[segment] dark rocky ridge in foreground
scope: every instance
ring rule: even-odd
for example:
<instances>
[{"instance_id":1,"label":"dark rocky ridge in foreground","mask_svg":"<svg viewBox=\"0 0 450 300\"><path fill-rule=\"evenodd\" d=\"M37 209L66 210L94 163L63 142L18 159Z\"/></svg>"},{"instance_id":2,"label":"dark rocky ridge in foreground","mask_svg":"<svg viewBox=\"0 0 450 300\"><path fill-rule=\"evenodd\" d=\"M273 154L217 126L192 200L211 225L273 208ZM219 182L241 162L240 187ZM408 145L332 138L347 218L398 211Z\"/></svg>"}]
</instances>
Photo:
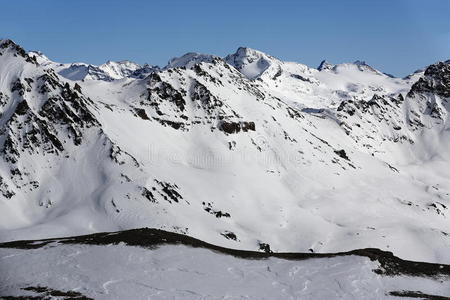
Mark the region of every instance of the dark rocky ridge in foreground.
<instances>
[{"instance_id":1,"label":"dark rocky ridge in foreground","mask_svg":"<svg viewBox=\"0 0 450 300\"><path fill-rule=\"evenodd\" d=\"M224 254L246 259L266 259L272 257L291 260L301 260L313 258L328 258L332 257L353 255L367 257L373 261L378 261L381 268L373 270L377 274L390 276L397 275L417 276L439 278L443 277L450 278L450 265L404 260L394 256L392 252L384 251L374 248L358 249L346 252L330 253L285 253L261 252L241 250L226 248L207 243L203 241L185 235L152 228L142 228L115 232L106 232L80 236L37 240L11 241L13 242L0 243L0 248L37 249L46 246L52 247L53 243L62 244L109 245L123 243L129 246L135 246L153 249L163 245L183 245L191 247L208 249L214 251Z\"/></svg>"}]
</instances>

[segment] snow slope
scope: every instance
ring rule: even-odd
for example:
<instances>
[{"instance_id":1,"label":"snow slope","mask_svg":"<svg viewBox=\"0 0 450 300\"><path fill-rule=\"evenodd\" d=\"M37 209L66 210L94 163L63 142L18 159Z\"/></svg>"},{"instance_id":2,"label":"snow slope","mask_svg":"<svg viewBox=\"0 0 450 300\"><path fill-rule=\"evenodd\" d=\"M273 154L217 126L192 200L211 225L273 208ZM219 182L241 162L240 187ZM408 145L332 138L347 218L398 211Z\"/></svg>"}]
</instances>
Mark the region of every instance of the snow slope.
<instances>
[{"instance_id":1,"label":"snow slope","mask_svg":"<svg viewBox=\"0 0 450 300\"><path fill-rule=\"evenodd\" d=\"M83 296L89 299L278 299L402 299L407 296L431 299L449 299L450 295L450 266L432 265L402 261L388 254L371 249L326 256L316 256L296 253L272 255L255 252L245 252L215 247L186 237L180 237L145 229L136 231L104 234L41 242L37 241L21 242L10 245L0 245L0 296L39 296L52 295ZM20 250L7 247L18 247Z\"/></svg>"},{"instance_id":2,"label":"snow slope","mask_svg":"<svg viewBox=\"0 0 450 300\"><path fill-rule=\"evenodd\" d=\"M45 66L52 69L65 78L76 81L93 80L111 81L126 78L142 78L159 69L157 66L151 66L147 64L142 66L136 63L127 60L115 62L116 61L109 61L99 66L83 63L74 63L68 64L56 63L50 60L49 58L39 51L32 51L28 53L32 57L36 57L36 61L42 66Z\"/></svg>"},{"instance_id":3,"label":"snow slope","mask_svg":"<svg viewBox=\"0 0 450 300\"><path fill-rule=\"evenodd\" d=\"M450 223L448 217L450 201L450 134L448 118L450 91L450 62L437 63L405 79L390 77L361 62L328 66L319 70L291 62L284 62L256 50L242 48L223 59L212 55L188 54L172 61L164 68L116 79L111 74L88 67L89 78L76 68L68 73L66 66L44 60L8 40L0 41L0 158L0 240L33 239L144 227L158 228L187 234L215 244L233 248L256 250L268 243L273 251L314 252L333 252L372 247L391 251L400 257L413 260L450 263Z\"/></svg>"}]
</instances>

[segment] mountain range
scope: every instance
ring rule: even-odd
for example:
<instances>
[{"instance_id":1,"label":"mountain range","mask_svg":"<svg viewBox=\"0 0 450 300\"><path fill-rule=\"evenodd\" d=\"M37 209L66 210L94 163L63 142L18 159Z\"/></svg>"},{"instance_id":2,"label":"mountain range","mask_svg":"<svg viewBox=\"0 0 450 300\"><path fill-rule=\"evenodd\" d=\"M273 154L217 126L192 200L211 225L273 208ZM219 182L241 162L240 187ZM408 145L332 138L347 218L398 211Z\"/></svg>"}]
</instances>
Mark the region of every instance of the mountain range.
<instances>
[{"instance_id":1,"label":"mountain range","mask_svg":"<svg viewBox=\"0 0 450 300\"><path fill-rule=\"evenodd\" d=\"M189 53L173 59L164 67L137 64L129 61L109 62L99 66L82 63L63 64L52 61L40 52L26 51L11 40L0 40L0 241L49 238L150 227L188 235L216 245L236 249L258 251L326 253L373 247L391 252L404 259L450 264L450 167L450 61L432 64L404 78L397 78L377 70L364 62L334 64L324 61L317 69L295 62L286 62L259 51L243 47L225 57L205 54Z\"/></svg>"}]
</instances>

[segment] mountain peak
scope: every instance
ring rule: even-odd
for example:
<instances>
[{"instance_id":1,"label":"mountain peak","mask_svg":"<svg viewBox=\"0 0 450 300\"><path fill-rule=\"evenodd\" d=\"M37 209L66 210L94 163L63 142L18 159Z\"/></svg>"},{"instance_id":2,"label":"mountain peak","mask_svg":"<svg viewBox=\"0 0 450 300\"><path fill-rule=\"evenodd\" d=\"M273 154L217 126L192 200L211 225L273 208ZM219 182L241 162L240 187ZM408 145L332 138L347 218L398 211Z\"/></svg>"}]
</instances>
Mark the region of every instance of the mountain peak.
<instances>
[{"instance_id":1,"label":"mountain peak","mask_svg":"<svg viewBox=\"0 0 450 300\"><path fill-rule=\"evenodd\" d=\"M108 60L107 62L102 65L122 65L136 67L141 67L140 65L132 61L128 60L124 60L118 61Z\"/></svg>"},{"instance_id":2,"label":"mountain peak","mask_svg":"<svg viewBox=\"0 0 450 300\"><path fill-rule=\"evenodd\" d=\"M383 73L382 73L366 63L366 61L361 60L357 60L352 63L357 66L360 71L368 71L379 74L385 74Z\"/></svg>"},{"instance_id":3,"label":"mountain peak","mask_svg":"<svg viewBox=\"0 0 450 300\"><path fill-rule=\"evenodd\" d=\"M27 54L25 50L20 46L10 39L2 39L4 40L0 40L0 50L6 49L10 49L14 51L19 55L23 57L27 56Z\"/></svg>"},{"instance_id":4,"label":"mountain peak","mask_svg":"<svg viewBox=\"0 0 450 300\"><path fill-rule=\"evenodd\" d=\"M248 78L250 79L254 79L261 75L276 59L273 57L262 52L261 51L246 47L239 47L234 54L231 54L225 57L225 61L229 64L233 66Z\"/></svg>"},{"instance_id":5,"label":"mountain peak","mask_svg":"<svg viewBox=\"0 0 450 300\"><path fill-rule=\"evenodd\" d=\"M3 49L7 48L5 47L14 46L12 45L18 46L13 40L9 39L0 39L0 47Z\"/></svg>"},{"instance_id":6,"label":"mountain peak","mask_svg":"<svg viewBox=\"0 0 450 300\"><path fill-rule=\"evenodd\" d=\"M169 68L184 67L189 68L198 63L205 62L212 62L215 58L219 58L217 56L209 54L205 54L194 52L189 52L179 57L175 57L170 60L165 68L167 69Z\"/></svg>"},{"instance_id":7,"label":"mountain peak","mask_svg":"<svg viewBox=\"0 0 450 300\"><path fill-rule=\"evenodd\" d=\"M236 56L236 54L242 56L253 57L270 56L265 53L261 51L251 48L243 46L239 46L235 53Z\"/></svg>"},{"instance_id":8,"label":"mountain peak","mask_svg":"<svg viewBox=\"0 0 450 300\"><path fill-rule=\"evenodd\" d=\"M334 66L334 65L330 63L326 60L322 60L322 61L318 67L317 69L320 71L325 70L331 70Z\"/></svg>"},{"instance_id":9,"label":"mountain peak","mask_svg":"<svg viewBox=\"0 0 450 300\"><path fill-rule=\"evenodd\" d=\"M241 46L236 50L236 52L227 56L228 57L232 57L244 59L257 59L262 58L275 59L275 58L259 50L247 47Z\"/></svg>"},{"instance_id":10,"label":"mountain peak","mask_svg":"<svg viewBox=\"0 0 450 300\"><path fill-rule=\"evenodd\" d=\"M368 66L368 65L365 61L361 60L357 60L353 62L353 64L361 66Z\"/></svg>"},{"instance_id":11,"label":"mountain peak","mask_svg":"<svg viewBox=\"0 0 450 300\"><path fill-rule=\"evenodd\" d=\"M143 68L138 64L127 60L117 61L110 61L110 60L98 67L102 70L112 78L115 79L120 79L126 77L130 75L137 70L141 68Z\"/></svg>"},{"instance_id":12,"label":"mountain peak","mask_svg":"<svg viewBox=\"0 0 450 300\"><path fill-rule=\"evenodd\" d=\"M44 54L40 51L31 51L27 54L32 57L34 56L39 64L44 65L51 63L53 62Z\"/></svg>"}]
</instances>

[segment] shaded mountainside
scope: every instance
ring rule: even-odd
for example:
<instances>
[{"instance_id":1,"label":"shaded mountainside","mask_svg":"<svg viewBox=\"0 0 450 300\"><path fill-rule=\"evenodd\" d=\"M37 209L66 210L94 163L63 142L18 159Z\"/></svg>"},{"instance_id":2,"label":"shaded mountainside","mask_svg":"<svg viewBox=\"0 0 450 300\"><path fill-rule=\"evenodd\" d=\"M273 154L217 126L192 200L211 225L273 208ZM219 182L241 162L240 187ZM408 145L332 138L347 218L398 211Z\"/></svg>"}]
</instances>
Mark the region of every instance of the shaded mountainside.
<instances>
[{"instance_id":1,"label":"shaded mountainside","mask_svg":"<svg viewBox=\"0 0 450 300\"><path fill-rule=\"evenodd\" d=\"M285 62L256 50L242 47L228 57L191 53L172 59L166 67L139 66L129 61L109 62L101 66L57 64L38 52L27 52L10 40L2 40L0 46L0 240L36 239L147 227L187 234L216 245L244 250L270 249L275 252L333 253L365 248L378 248L406 259L449 264L450 224L448 217L450 183L449 62L439 62L402 79L386 75L363 62L340 64L323 63L319 69L292 62Z\"/></svg>"}]
</instances>

